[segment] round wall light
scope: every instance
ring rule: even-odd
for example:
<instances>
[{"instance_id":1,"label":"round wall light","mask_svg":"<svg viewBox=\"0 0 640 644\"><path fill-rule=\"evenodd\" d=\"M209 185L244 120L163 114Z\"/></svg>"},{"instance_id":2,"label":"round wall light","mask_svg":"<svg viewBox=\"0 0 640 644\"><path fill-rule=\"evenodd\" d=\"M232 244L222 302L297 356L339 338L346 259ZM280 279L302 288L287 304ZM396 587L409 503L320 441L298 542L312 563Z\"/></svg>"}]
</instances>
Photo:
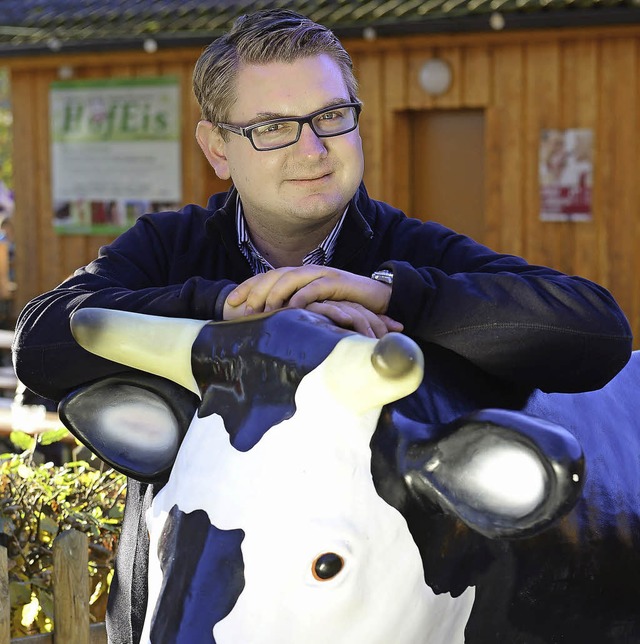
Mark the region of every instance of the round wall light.
<instances>
[{"instance_id":1,"label":"round wall light","mask_svg":"<svg viewBox=\"0 0 640 644\"><path fill-rule=\"evenodd\" d=\"M432 58L423 64L419 74L419 81L422 88L428 93L435 96L443 94L450 88L452 80L452 74L450 66L446 61L436 58Z\"/></svg>"}]
</instances>

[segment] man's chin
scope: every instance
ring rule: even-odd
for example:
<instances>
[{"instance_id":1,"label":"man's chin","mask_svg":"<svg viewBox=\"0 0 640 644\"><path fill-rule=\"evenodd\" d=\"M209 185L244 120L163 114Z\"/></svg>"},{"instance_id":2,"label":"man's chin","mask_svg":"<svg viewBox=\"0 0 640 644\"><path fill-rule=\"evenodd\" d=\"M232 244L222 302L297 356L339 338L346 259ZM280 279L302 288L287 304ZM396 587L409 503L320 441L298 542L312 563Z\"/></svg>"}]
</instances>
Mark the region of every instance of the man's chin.
<instances>
[{"instance_id":1,"label":"man's chin","mask_svg":"<svg viewBox=\"0 0 640 644\"><path fill-rule=\"evenodd\" d=\"M346 207L335 201L328 201L320 199L310 199L298 204L297 210L292 211L292 215L302 220L312 221L320 221L327 222L337 218L342 215Z\"/></svg>"}]
</instances>

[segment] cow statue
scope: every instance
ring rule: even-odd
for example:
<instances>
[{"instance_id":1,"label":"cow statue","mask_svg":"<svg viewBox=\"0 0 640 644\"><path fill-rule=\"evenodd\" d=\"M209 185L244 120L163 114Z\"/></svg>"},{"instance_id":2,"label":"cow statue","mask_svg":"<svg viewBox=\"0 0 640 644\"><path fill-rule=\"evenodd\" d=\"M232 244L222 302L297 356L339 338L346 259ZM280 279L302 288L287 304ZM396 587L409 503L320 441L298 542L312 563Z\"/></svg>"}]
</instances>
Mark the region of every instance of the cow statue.
<instances>
[{"instance_id":1,"label":"cow statue","mask_svg":"<svg viewBox=\"0 0 640 644\"><path fill-rule=\"evenodd\" d=\"M74 390L59 406L64 425L100 457L135 480L166 482L145 515L149 533L148 602L142 642L192 644L471 644L640 643L640 404L637 353L620 375L600 391L578 394L547 394L497 380L446 350L392 332L379 341L334 326L325 318L303 310L288 309L231 322L173 319L100 309L79 309L71 320L74 337L86 349L130 369Z\"/></svg>"}]
</instances>

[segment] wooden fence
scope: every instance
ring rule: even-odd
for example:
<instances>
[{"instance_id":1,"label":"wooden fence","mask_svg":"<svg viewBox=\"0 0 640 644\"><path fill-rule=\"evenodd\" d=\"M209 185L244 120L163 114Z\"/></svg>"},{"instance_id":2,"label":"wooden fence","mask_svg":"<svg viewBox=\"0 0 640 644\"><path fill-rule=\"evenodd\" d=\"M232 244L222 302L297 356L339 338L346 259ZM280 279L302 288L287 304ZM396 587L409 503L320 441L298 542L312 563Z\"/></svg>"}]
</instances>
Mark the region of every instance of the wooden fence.
<instances>
[{"instance_id":1,"label":"wooden fence","mask_svg":"<svg viewBox=\"0 0 640 644\"><path fill-rule=\"evenodd\" d=\"M53 579L54 609L54 633L24 637L12 640L10 636L10 606L7 549L0 545L0 644L106 644L107 640L104 624L90 625L89 606L88 539L86 535L75 530L66 530L55 539L53 547L54 563Z\"/></svg>"}]
</instances>

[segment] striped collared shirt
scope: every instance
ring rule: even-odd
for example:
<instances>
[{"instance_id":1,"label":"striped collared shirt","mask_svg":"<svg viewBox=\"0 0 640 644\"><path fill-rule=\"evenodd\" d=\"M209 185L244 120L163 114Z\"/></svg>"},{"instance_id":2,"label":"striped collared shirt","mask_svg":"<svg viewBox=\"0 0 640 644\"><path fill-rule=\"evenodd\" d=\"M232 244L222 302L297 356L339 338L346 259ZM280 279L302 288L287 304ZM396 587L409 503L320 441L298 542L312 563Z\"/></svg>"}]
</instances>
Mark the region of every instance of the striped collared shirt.
<instances>
[{"instance_id":1,"label":"striped collared shirt","mask_svg":"<svg viewBox=\"0 0 640 644\"><path fill-rule=\"evenodd\" d=\"M261 254L252 242L239 198L238 196L236 208L236 224L239 248L249 263L254 275L266 272L274 268ZM344 221L348 207L346 208L342 216L328 235L318 246L303 258L302 265L328 265L332 259L334 254L338 236Z\"/></svg>"}]
</instances>

